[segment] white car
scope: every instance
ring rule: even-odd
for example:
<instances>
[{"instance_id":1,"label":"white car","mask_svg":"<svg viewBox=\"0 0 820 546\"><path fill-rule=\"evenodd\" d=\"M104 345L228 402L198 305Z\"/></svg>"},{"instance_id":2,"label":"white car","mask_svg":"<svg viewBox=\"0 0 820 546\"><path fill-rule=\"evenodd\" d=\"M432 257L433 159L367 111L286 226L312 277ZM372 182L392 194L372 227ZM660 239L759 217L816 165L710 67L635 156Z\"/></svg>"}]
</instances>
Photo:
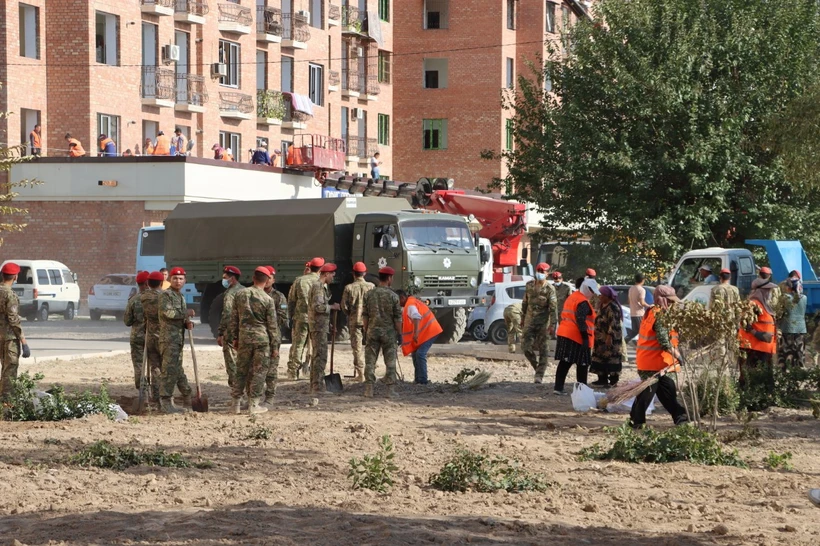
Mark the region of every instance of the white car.
<instances>
[{"instance_id":1,"label":"white car","mask_svg":"<svg viewBox=\"0 0 820 546\"><path fill-rule=\"evenodd\" d=\"M485 327L485 316L490 305L490 300L495 293L496 285L489 283L480 284L478 296L485 299L485 304L474 308L468 317L467 332L477 341L485 341L487 338L487 331Z\"/></svg>"},{"instance_id":2,"label":"white car","mask_svg":"<svg viewBox=\"0 0 820 546\"><path fill-rule=\"evenodd\" d=\"M3 266L8 262L15 262L21 269L16 283L12 288L20 300L19 314L29 320L47 321L49 315L60 314L67 320L71 320L75 317L80 305L80 292L76 276L67 266L60 262L49 260L32 260L15 259L3 261Z\"/></svg>"},{"instance_id":3,"label":"white car","mask_svg":"<svg viewBox=\"0 0 820 546\"><path fill-rule=\"evenodd\" d=\"M521 303L525 291L526 285L532 278L524 276L521 280L499 283L495 283L495 291L487 309L484 319L484 324L488 326L486 339L497 345L503 345L507 344L507 338L508 334L503 315L507 306L517 303Z\"/></svg>"},{"instance_id":4,"label":"white car","mask_svg":"<svg viewBox=\"0 0 820 546\"><path fill-rule=\"evenodd\" d=\"M119 274L110 274L103 277L88 292L88 304L91 320L100 320L103 315L112 315L119 320L123 318L127 303L131 296L137 294L136 274L123 273Z\"/></svg>"}]
</instances>

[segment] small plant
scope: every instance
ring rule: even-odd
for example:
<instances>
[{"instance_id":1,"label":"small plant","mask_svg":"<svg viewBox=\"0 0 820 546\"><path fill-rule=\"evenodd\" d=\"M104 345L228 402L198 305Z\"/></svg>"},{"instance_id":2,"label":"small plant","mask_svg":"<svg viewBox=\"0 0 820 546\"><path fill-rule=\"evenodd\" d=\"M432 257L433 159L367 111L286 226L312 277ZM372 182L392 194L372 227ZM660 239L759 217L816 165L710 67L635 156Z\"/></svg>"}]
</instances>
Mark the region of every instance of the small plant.
<instances>
[{"instance_id":1,"label":"small plant","mask_svg":"<svg viewBox=\"0 0 820 546\"><path fill-rule=\"evenodd\" d=\"M105 440L101 440L85 447L78 453L69 458L69 462L84 467L110 468L116 470L122 470L134 466L141 465L180 468L187 468L193 466L202 467L198 465L194 465L179 453L168 453L161 449L141 451L130 447L120 447L112 444Z\"/></svg>"},{"instance_id":2,"label":"small plant","mask_svg":"<svg viewBox=\"0 0 820 546\"><path fill-rule=\"evenodd\" d=\"M663 463L683 461L704 465L721 465L748 468L747 464L738 456L736 449L730 452L723 449L717 436L691 425L684 425L660 432L651 429L633 430L627 423L620 427L606 430L616 436L615 441L609 449L605 450L597 443L581 451L580 460L616 460L634 463L644 462L649 463Z\"/></svg>"},{"instance_id":3,"label":"small plant","mask_svg":"<svg viewBox=\"0 0 820 546\"><path fill-rule=\"evenodd\" d=\"M61 385L56 385L46 392L51 396L36 398L36 383L45 377L40 373L31 376L25 371L12 381L12 394L9 400L4 404L3 413L4 419L12 421L55 421L78 418L88 415L97 414L103 414L112 420L115 416L112 406L113 402L108 393L106 386L102 385L98 393L87 391L80 393L66 393Z\"/></svg>"},{"instance_id":4,"label":"small plant","mask_svg":"<svg viewBox=\"0 0 820 546\"><path fill-rule=\"evenodd\" d=\"M718 377L712 374L704 373L697 379L696 385L701 417L709 417L714 409L714 405L713 401L717 399L717 406L718 416L723 415L730 415L736 412L740 403L740 395L736 386L734 379L726 375L720 376L720 393L716 392L716 388L718 384Z\"/></svg>"},{"instance_id":5,"label":"small plant","mask_svg":"<svg viewBox=\"0 0 820 546\"><path fill-rule=\"evenodd\" d=\"M266 440L270 439L273 433L272 429L268 427L260 425L257 425L250 429L250 430L245 437L245 439L250 440Z\"/></svg>"},{"instance_id":6,"label":"small plant","mask_svg":"<svg viewBox=\"0 0 820 546\"><path fill-rule=\"evenodd\" d=\"M432 486L443 491L452 491L463 492L467 491L488 492L503 490L510 492L535 491L543 491L550 485L539 475L529 474L523 471L517 461L513 461L497 456L491 457L483 449L479 454L460 447L456 453L441 469L439 473L432 475L429 481Z\"/></svg>"},{"instance_id":7,"label":"small plant","mask_svg":"<svg viewBox=\"0 0 820 546\"><path fill-rule=\"evenodd\" d=\"M794 469L791 463L792 455L791 451L778 454L772 451L763 459L764 464L770 469L773 470L781 469L789 471Z\"/></svg>"},{"instance_id":8,"label":"small plant","mask_svg":"<svg viewBox=\"0 0 820 546\"><path fill-rule=\"evenodd\" d=\"M474 390L486 384L491 376L491 372L483 371L479 368L472 369L470 368L463 368L453 379L454 386L456 391L470 390Z\"/></svg>"},{"instance_id":9,"label":"small plant","mask_svg":"<svg viewBox=\"0 0 820 546\"><path fill-rule=\"evenodd\" d=\"M393 484L393 475L398 469L394 462L395 453L390 435L383 435L379 442L379 451L374 455L364 455L361 459L351 458L349 462L350 468L348 475L353 481L353 489L364 488L379 492L384 494Z\"/></svg>"},{"instance_id":10,"label":"small plant","mask_svg":"<svg viewBox=\"0 0 820 546\"><path fill-rule=\"evenodd\" d=\"M257 115L259 118L283 120L286 112L286 107L284 95L281 92L269 90L257 90Z\"/></svg>"},{"instance_id":11,"label":"small plant","mask_svg":"<svg viewBox=\"0 0 820 546\"><path fill-rule=\"evenodd\" d=\"M759 440L762 436L760 429L757 427L752 425L752 422L757 419L758 415L754 412L743 411L743 412L738 413L738 419L743 422L743 428L739 431L730 431L723 434L722 439L725 443L731 443L741 441L754 441Z\"/></svg>"}]
</instances>

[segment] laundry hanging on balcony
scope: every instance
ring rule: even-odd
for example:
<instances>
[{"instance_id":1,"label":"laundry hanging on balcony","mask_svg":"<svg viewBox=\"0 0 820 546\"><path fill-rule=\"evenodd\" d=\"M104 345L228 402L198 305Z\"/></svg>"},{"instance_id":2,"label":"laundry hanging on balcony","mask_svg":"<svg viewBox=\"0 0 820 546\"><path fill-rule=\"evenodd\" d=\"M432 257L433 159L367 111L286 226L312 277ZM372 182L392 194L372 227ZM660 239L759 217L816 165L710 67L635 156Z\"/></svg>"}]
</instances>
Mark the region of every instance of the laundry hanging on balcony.
<instances>
[{"instance_id":1,"label":"laundry hanging on balcony","mask_svg":"<svg viewBox=\"0 0 820 546\"><path fill-rule=\"evenodd\" d=\"M313 104L309 97L304 95L300 95L295 93L283 93L290 96L291 100L291 106L294 111L301 112L308 115L313 116L313 112L312 110Z\"/></svg>"},{"instance_id":2,"label":"laundry hanging on balcony","mask_svg":"<svg viewBox=\"0 0 820 546\"><path fill-rule=\"evenodd\" d=\"M377 11L367 11L367 16L366 25L367 29L366 31L369 37L376 41L380 49L384 49L385 45L383 37L380 18Z\"/></svg>"}]
</instances>

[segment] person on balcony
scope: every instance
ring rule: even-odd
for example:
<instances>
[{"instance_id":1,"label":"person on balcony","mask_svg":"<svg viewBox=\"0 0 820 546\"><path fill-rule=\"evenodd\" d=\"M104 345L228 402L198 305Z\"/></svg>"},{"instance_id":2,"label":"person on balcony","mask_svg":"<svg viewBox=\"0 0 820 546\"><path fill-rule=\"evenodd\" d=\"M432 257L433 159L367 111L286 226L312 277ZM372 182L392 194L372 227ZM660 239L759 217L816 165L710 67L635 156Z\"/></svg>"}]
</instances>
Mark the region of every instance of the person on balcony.
<instances>
[{"instance_id":1,"label":"person on balcony","mask_svg":"<svg viewBox=\"0 0 820 546\"><path fill-rule=\"evenodd\" d=\"M41 124L36 124L31 132L29 136L30 146L31 155L36 156L40 156L42 151L41 134Z\"/></svg>"},{"instance_id":2,"label":"person on balcony","mask_svg":"<svg viewBox=\"0 0 820 546\"><path fill-rule=\"evenodd\" d=\"M225 150L218 144L214 144L212 148L214 155L213 159L218 160L223 160L225 152Z\"/></svg>"},{"instance_id":3,"label":"person on balcony","mask_svg":"<svg viewBox=\"0 0 820 546\"><path fill-rule=\"evenodd\" d=\"M166 136L163 131L159 131L157 135L156 142L154 146L153 155L164 155L166 156L171 154L171 141L170 137Z\"/></svg>"},{"instance_id":4,"label":"person on balcony","mask_svg":"<svg viewBox=\"0 0 820 546\"><path fill-rule=\"evenodd\" d=\"M253 153L251 160L252 164L272 166L272 161L267 149L268 145L266 141L262 140L259 144L257 148Z\"/></svg>"},{"instance_id":5,"label":"person on balcony","mask_svg":"<svg viewBox=\"0 0 820 546\"><path fill-rule=\"evenodd\" d=\"M98 138L100 151L99 156L102 157L117 157L116 143L109 137L105 134L100 134Z\"/></svg>"},{"instance_id":6,"label":"person on balcony","mask_svg":"<svg viewBox=\"0 0 820 546\"><path fill-rule=\"evenodd\" d=\"M380 166L382 163L380 160L380 153L376 152L370 160L371 178L377 182L380 178Z\"/></svg>"},{"instance_id":7,"label":"person on balcony","mask_svg":"<svg viewBox=\"0 0 820 546\"><path fill-rule=\"evenodd\" d=\"M153 155L154 149L154 145L151 139L150 138L146 138L144 144L143 151L144 155Z\"/></svg>"},{"instance_id":8,"label":"person on balcony","mask_svg":"<svg viewBox=\"0 0 820 546\"><path fill-rule=\"evenodd\" d=\"M187 139L178 126L175 130L175 136L171 138L171 143L175 150L177 155L186 155L187 149Z\"/></svg>"},{"instance_id":9,"label":"person on balcony","mask_svg":"<svg viewBox=\"0 0 820 546\"><path fill-rule=\"evenodd\" d=\"M73 158L85 156L86 153L79 140L72 137L70 133L66 133L65 139L68 143L68 156Z\"/></svg>"}]
</instances>

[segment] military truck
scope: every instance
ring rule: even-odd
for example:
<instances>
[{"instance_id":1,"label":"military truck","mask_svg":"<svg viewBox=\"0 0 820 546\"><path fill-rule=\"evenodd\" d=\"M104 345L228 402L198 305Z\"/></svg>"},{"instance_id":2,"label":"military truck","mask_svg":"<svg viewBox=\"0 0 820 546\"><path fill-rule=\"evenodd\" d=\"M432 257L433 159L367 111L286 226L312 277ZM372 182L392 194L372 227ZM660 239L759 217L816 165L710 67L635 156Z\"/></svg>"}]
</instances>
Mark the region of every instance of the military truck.
<instances>
[{"instance_id":1,"label":"military truck","mask_svg":"<svg viewBox=\"0 0 820 546\"><path fill-rule=\"evenodd\" d=\"M337 198L178 204L165 221L165 261L171 266L184 267L191 283L202 293L201 319L208 322L210 305L223 290L220 282L224 265L234 265L242 269L242 284L250 284L253 270L257 265L273 265L277 271L276 288L286 294L296 278L302 275L306 262L317 255L339 266L331 288L334 303L340 301L344 286L352 281L352 265L360 260L368 266L367 279L377 284L379 267L390 266L396 270L393 288L411 288L435 313L444 331L438 341L445 343L457 343L465 331L468 310L481 304L477 289L480 267L479 252L465 219L456 215L407 209L406 200L374 197ZM338 330L346 332L346 319L339 313Z\"/></svg>"}]
</instances>

